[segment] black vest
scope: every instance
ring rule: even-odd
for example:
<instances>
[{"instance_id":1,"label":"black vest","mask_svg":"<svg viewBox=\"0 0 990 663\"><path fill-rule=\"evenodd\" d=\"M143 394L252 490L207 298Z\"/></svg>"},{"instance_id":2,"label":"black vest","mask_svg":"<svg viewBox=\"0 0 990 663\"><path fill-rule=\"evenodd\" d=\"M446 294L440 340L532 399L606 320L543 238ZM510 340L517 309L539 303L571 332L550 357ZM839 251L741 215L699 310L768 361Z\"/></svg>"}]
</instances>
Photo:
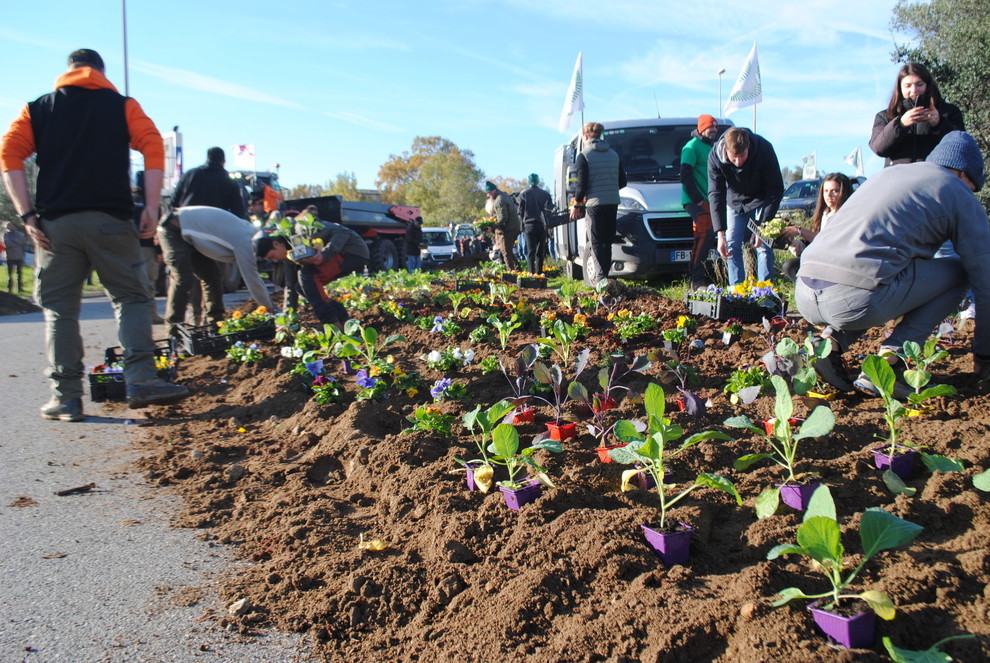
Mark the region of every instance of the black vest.
<instances>
[{"instance_id":1,"label":"black vest","mask_svg":"<svg viewBox=\"0 0 990 663\"><path fill-rule=\"evenodd\" d=\"M125 110L126 98L111 89L90 89L67 85L28 104L37 154L38 176L36 207L44 218L53 219L70 212L86 210L102 211L122 219L130 219L133 207L129 178L130 160L129 153L130 139Z\"/></svg>"}]
</instances>

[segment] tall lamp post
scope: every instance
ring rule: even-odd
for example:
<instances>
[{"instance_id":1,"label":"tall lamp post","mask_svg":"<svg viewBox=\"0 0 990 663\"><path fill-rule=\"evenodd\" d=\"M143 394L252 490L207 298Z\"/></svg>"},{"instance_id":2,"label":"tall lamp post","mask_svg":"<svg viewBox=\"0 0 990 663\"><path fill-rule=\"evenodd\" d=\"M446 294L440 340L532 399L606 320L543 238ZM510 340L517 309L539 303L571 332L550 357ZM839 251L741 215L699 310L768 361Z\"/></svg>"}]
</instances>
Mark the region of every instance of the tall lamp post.
<instances>
[{"instance_id":1,"label":"tall lamp post","mask_svg":"<svg viewBox=\"0 0 990 663\"><path fill-rule=\"evenodd\" d=\"M124 78L125 96L129 96L129 84L128 61L127 25L126 0L122 0L122 20L123 42L124 70Z\"/></svg>"},{"instance_id":2,"label":"tall lamp post","mask_svg":"<svg viewBox=\"0 0 990 663\"><path fill-rule=\"evenodd\" d=\"M721 115L722 113L722 75L727 71L723 68L720 68L717 72L719 93L719 97L718 114Z\"/></svg>"}]
</instances>

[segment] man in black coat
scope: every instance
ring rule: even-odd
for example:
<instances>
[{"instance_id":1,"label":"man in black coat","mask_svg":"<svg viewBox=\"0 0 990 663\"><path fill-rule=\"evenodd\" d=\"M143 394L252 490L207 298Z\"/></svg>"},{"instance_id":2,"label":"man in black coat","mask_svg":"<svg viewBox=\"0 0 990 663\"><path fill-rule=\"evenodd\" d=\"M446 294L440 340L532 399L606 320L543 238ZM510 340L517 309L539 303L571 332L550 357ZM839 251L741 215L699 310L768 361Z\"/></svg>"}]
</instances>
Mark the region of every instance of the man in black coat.
<instances>
[{"instance_id":1,"label":"man in black coat","mask_svg":"<svg viewBox=\"0 0 990 663\"><path fill-rule=\"evenodd\" d=\"M245 202L240 188L231 178L225 168L225 153L221 147L211 147L207 153L207 160L205 164L191 169L184 173L176 186L173 197L173 208L196 206L208 206L225 210L240 218L247 219Z\"/></svg>"},{"instance_id":2,"label":"man in black coat","mask_svg":"<svg viewBox=\"0 0 990 663\"><path fill-rule=\"evenodd\" d=\"M540 180L539 175L534 173L529 175L527 179L530 187L519 194L518 199L518 206L526 248L527 269L531 274L541 275L547 247L547 232L544 212L553 205L550 194L538 186Z\"/></svg>"}]
</instances>

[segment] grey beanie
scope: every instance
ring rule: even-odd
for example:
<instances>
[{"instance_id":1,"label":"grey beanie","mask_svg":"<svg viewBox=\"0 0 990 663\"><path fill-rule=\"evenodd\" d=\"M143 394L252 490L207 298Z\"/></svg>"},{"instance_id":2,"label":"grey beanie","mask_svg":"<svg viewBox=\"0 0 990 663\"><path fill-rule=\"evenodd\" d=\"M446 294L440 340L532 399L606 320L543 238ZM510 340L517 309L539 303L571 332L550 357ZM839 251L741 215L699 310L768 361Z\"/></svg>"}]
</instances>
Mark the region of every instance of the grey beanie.
<instances>
[{"instance_id":1,"label":"grey beanie","mask_svg":"<svg viewBox=\"0 0 990 663\"><path fill-rule=\"evenodd\" d=\"M985 166L983 156L974 138L968 133L961 131L952 131L944 136L940 142L929 155L926 160L944 167L964 171L979 191L983 187L985 180Z\"/></svg>"},{"instance_id":2,"label":"grey beanie","mask_svg":"<svg viewBox=\"0 0 990 663\"><path fill-rule=\"evenodd\" d=\"M529 185L534 186L538 186L540 179L539 174L533 173L528 176L527 180Z\"/></svg>"}]
</instances>

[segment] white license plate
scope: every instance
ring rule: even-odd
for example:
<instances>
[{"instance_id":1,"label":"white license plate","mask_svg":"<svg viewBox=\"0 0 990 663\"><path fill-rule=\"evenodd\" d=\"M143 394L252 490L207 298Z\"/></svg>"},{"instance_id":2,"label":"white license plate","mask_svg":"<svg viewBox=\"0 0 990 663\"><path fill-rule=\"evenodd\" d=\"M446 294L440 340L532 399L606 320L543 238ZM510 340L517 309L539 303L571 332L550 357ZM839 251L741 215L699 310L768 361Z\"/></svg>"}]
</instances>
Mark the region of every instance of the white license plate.
<instances>
[{"instance_id":1,"label":"white license plate","mask_svg":"<svg viewBox=\"0 0 990 663\"><path fill-rule=\"evenodd\" d=\"M690 261L691 250L671 250L671 262L686 262Z\"/></svg>"}]
</instances>

